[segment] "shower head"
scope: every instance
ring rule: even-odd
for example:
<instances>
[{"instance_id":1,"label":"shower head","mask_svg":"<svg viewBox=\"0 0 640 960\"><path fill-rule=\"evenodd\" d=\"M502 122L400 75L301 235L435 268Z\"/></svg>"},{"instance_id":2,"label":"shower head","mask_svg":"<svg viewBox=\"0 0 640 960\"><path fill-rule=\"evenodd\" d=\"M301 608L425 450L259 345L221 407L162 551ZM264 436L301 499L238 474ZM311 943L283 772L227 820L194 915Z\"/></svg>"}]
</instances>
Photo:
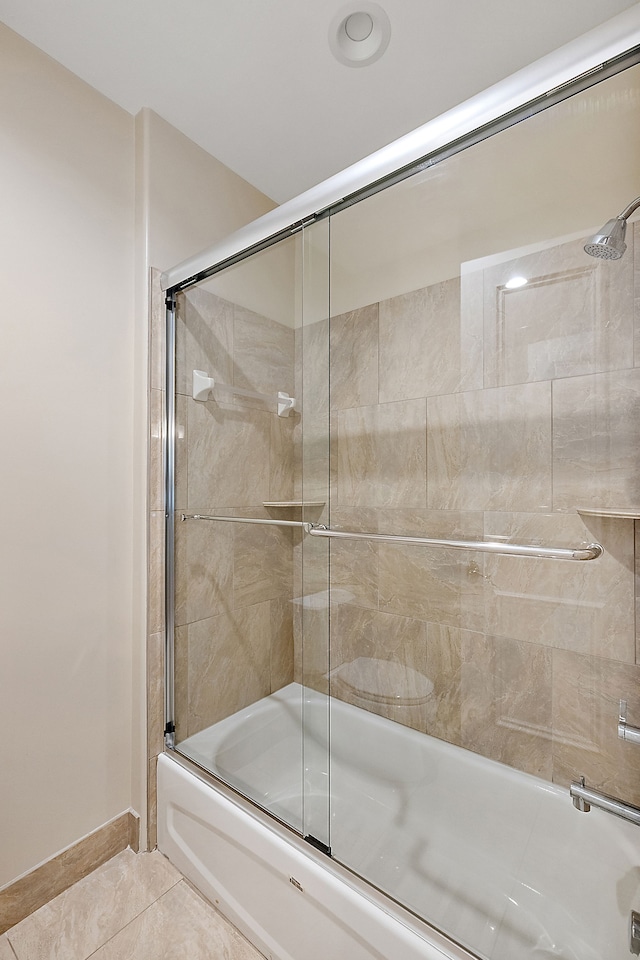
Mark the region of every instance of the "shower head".
<instances>
[{"instance_id":1,"label":"shower head","mask_svg":"<svg viewBox=\"0 0 640 960\"><path fill-rule=\"evenodd\" d=\"M621 259L627 247L625 242L626 220L620 218L616 218L608 221L595 235L591 236L584 246L585 252L591 256L602 259L613 260Z\"/></svg>"},{"instance_id":2,"label":"shower head","mask_svg":"<svg viewBox=\"0 0 640 960\"><path fill-rule=\"evenodd\" d=\"M640 206L640 196L628 205L622 213L615 218L610 220L594 235L590 238L584 246L585 252L589 255L600 259L617 260L621 258L626 250L625 236L628 217Z\"/></svg>"}]
</instances>

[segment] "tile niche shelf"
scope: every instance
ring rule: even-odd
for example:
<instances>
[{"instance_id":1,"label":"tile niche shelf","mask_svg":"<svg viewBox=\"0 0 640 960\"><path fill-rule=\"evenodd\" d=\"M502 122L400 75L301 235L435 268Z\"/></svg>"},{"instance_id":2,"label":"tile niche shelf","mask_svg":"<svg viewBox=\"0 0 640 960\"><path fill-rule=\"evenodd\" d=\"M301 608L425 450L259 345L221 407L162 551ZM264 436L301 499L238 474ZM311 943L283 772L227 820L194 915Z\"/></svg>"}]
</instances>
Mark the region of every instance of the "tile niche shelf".
<instances>
[{"instance_id":1,"label":"tile niche shelf","mask_svg":"<svg viewBox=\"0 0 640 960\"><path fill-rule=\"evenodd\" d=\"M610 508L606 507L600 508L583 508L576 508L579 515L587 517L595 517L618 518L636 520L640 520L640 507L632 508Z\"/></svg>"}]
</instances>

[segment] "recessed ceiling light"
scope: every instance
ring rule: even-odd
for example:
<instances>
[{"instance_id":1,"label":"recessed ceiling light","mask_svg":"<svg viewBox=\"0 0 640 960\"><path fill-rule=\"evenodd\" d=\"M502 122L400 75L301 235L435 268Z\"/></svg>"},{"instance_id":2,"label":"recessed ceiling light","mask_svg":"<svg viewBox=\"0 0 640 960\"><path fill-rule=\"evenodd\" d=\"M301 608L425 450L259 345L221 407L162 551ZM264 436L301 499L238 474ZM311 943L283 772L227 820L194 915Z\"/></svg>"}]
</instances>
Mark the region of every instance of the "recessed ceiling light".
<instances>
[{"instance_id":1,"label":"recessed ceiling light","mask_svg":"<svg viewBox=\"0 0 640 960\"><path fill-rule=\"evenodd\" d=\"M516 289L525 285L529 282L527 279L521 276L514 276L505 283L505 289Z\"/></svg>"},{"instance_id":2,"label":"recessed ceiling light","mask_svg":"<svg viewBox=\"0 0 640 960\"><path fill-rule=\"evenodd\" d=\"M386 49L390 40L391 28L387 14L378 4L367 0L354 0L356 1L341 9L333 19L329 31L329 42L332 52L338 61L347 66L364 66L374 62L382 56Z\"/></svg>"}]
</instances>

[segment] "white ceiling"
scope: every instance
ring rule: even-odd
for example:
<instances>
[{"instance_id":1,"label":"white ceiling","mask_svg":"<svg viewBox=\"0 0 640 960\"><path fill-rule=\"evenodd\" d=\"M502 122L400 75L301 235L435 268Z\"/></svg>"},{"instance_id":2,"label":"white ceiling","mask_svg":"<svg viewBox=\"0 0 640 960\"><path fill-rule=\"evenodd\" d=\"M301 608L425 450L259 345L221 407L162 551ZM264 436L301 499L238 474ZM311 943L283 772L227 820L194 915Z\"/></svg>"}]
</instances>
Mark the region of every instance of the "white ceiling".
<instances>
[{"instance_id":1,"label":"white ceiling","mask_svg":"<svg viewBox=\"0 0 640 960\"><path fill-rule=\"evenodd\" d=\"M0 19L134 115L143 106L151 108L274 200L284 201L635 4L629 0L439 0L380 0L391 21L391 42L382 59L362 69L343 66L334 59L328 45L328 28L344 0L0 0Z\"/></svg>"}]
</instances>

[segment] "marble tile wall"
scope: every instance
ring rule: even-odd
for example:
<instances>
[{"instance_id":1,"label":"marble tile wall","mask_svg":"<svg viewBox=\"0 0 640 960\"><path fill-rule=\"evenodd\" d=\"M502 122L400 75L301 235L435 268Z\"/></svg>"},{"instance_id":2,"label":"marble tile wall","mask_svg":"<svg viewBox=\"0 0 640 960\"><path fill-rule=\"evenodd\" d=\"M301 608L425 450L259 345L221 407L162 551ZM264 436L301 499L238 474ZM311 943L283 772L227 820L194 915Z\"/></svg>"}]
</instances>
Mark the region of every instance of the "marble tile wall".
<instances>
[{"instance_id":1,"label":"marble tile wall","mask_svg":"<svg viewBox=\"0 0 640 960\"><path fill-rule=\"evenodd\" d=\"M220 390L205 404L192 400L192 369L202 369L221 383L275 396L279 390L294 392L294 336L291 328L228 302L205 290L195 289L179 298L177 325L176 465L175 490L177 512L276 518L283 512L264 508L263 502L292 499L295 418L278 418L273 404ZM255 526L176 521L175 709L178 741L293 680L293 537L289 531ZM165 311L159 271L151 271L149 437L149 576L147 670L148 781L148 847L156 844L156 760L163 747L164 711L164 488L162 450L165 391L164 373Z\"/></svg>"},{"instance_id":2,"label":"marble tile wall","mask_svg":"<svg viewBox=\"0 0 640 960\"><path fill-rule=\"evenodd\" d=\"M179 435L176 459L176 510L202 514L276 518L264 502L290 500L293 495L293 437L295 418L278 418L275 399L279 390L294 394L294 334L291 328L222 299L205 290L196 289L179 296L177 316L177 407ZM176 520L176 669L175 706L178 742L288 683L293 679L293 535L289 529L198 521ZM221 383L207 402L194 401L191 394L192 369L201 369ZM230 385L273 397L273 401L233 395L221 385Z\"/></svg>"},{"instance_id":3,"label":"marble tile wall","mask_svg":"<svg viewBox=\"0 0 640 960\"><path fill-rule=\"evenodd\" d=\"M640 725L640 672L636 652L637 563L633 520L581 515L576 508L640 508L640 265L640 224L634 225L625 259L614 263L588 259L579 242L565 243L331 319L330 420L332 439L326 458L330 471L331 523L333 528L459 539L498 539L563 546L600 541L606 553L598 561L582 563L504 557L376 542L332 542L330 550L331 611L317 630L316 646L330 633L330 687L332 694L512 766L564 785L583 774L590 785L635 803L640 802L640 755L616 735L618 699L628 699L630 722ZM514 274L530 278L526 286L513 290L505 285ZM316 676L304 679L326 689L319 657ZM397 664L405 669L406 689L398 689ZM431 688L416 682L416 674L428 679Z\"/></svg>"}]
</instances>

